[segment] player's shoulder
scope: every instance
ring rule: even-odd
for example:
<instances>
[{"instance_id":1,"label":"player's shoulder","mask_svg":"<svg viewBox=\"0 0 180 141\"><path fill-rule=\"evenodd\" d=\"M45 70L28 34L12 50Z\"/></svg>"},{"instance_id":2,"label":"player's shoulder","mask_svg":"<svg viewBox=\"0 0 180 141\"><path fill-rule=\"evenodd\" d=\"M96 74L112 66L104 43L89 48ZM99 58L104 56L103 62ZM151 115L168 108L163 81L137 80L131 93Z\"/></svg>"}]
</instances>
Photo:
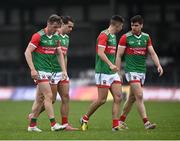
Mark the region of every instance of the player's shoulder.
<instances>
[{"instance_id":1,"label":"player's shoulder","mask_svg":"<svg viewBox=\"0 0 180 141\"><path fill-rule=\"evenodd\" d=\"M40 31L36 32L32 35L33 40L34 39L40 39L41 36L39 32Z\"/></svg>"},{"instance_id":2,"label":"player's shoulder","mask_svg":"<svg viewBox=\"0 0 180 141\"><path fill-rule=\"evenodd\" d=\"M129 32L123 34L120 39L123 40L130 36L132 36L132 34L129 30Z\"/></svg>"},{"instance_id":3,"label":"player's shoulder","mask_svg":"<svg viewBox=\"0 0 180 141\"><path fill-rule=\"evenodd\" d=\"M125 32L124 36L128 37L133 35L131 31L130 31L126 33Z\"/></svg>"},{"instance_id":4,"label":"player's shoulder","mask_svg":"<svg viewBox=\"0 0 180 141\"><path fill-rule=\"evenodd\" d=\"M150 37L149 36L149 34L147 33L144 32L140 33L144 36Z\"/></svg>"},{"instance_id":5,"label":"player's shoulder","mask_svg":"<svg viewBox=\"0 0 180 141\"><path fill-rule=\"evenodd\" d=\"M45 35L44 29L42 29L38 31L37 34L39 34L41 36Z\"/></svg>"},{"instance_id":6,"label":"player's shoulder","mask_svg":"<svg viewBox=\"0 0 180 141\"><path fill-rule=\"evenodd\" d=\"M103 34L107 35L108 36L110 34L108 30L106 28L105 30L101 31L100 35Z\"/></svg>"}]
</instances>

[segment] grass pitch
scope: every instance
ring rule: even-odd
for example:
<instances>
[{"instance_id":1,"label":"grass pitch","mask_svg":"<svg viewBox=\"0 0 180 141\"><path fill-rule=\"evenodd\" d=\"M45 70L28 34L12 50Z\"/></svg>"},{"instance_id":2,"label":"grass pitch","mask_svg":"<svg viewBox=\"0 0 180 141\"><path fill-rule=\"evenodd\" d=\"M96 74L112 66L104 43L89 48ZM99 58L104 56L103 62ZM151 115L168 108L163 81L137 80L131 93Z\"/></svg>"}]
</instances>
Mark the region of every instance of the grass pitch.
<instances>
[{"instance_id":1,"label":"grass pitch","mask_svg":"<svg viewBox=\"0 0 180 141\"><path fill-rule=\"evenodd\" d=\"M20 140L18 139L25 140L25 139L32 140L42 140L46 139L55 140L65 140L69 139L82 140L122 140L126 139L131 140L163 140L167 139L171 140L176 139L180 139L180 102L147 102L145 103L149 119L157 124L157 128L154 130L144 130L142 122L137 112L135 104L126 121L129 127L129 129L125 131L111 132L111 114L112 102L108 102L99 109L97 111L91 118L89 124L89 130L84 132L82 131L67 131L51 132L48 119L46 113L42 113L42 114L38 120L38 127L44 131L41 133L37 133L27 132L28 122L26 118L31 109L32 101L0 101L0 139L3 140L7 139ZM91 102L74 101L70 103L70 113L69 120L74 127L80 127L79 119L86 111L88 107ZM59 123L61 120L59 110L60 101L57 101L54 106L55 109L56 119Z\"/></svg>"}]
</instances>

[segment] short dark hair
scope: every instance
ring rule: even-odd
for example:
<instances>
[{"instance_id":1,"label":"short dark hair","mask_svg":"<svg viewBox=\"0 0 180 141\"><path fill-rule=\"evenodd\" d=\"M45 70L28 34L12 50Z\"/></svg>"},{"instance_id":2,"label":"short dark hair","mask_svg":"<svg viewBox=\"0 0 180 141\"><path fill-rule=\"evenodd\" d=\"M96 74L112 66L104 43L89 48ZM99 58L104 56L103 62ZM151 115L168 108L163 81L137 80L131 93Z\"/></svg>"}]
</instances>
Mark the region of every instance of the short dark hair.
<instances>
[{"instance_id":1,"label":"short dark hair","mask_svg":"<svg viewBox=\"0 0 180 141\"><path fill-rule=\"evenodd\" d=\"M53 24L51 23L58 22L56 23L61 24L61 17L55 14L53 14L48 18L47 22Z\"/></svg>"},{"instance_id":2,"label":"short dark hair","mask_svg":"<svg viewBox=\"0 0 180 141\"><path fill-rule=\"evenodd\" d=\"M75 21L71 18L73 17L67 16L61 16L62 22L62 23L67 24L68 24L69 20L71 22L73 22Z\"/></svg>"},{"instance_id":3,"label":"short dark hair","mask_svg":"<svg viewBox=\"0 0 180 141\"><path fill-rule=\"evenodd\" d=\"M113 25L117 22L123 23L124 22L124 18L122 16L118 15L114 15L111 17L110 24L114 24Z\"/></svg>"},{"instance_id":4,"label":"short dark hair","mask_svg":"<svg viewBox=\"0 0 180 141\"><path fill-rule=\"evenodd\" d=\"M130 20L133 24L134 23L138 22L139 24L143 24L144 21L141 15L137 15L133 16Z\"/></svg>"}]
</instances>

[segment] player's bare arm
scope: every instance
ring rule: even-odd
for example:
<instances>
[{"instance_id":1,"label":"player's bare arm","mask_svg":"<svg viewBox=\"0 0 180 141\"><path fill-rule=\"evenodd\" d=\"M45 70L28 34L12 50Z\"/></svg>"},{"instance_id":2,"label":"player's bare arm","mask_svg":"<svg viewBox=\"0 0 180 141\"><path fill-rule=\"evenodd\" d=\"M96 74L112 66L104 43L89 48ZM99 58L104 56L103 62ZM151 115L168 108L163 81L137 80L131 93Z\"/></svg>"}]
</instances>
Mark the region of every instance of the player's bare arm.
<instances>
[{"instance_id":1,"label":"player's bare arm","mask_svg":"<svg viewBox=\"0 0 180 141\"><path fill-rule=\"evenodd\" d=\"M118 46L117 54L115 64L119 69L120 71L121 67L120 69L121 65L121 59L124 53L125 49L124 47Z\"/></svg>"},{"instance_id":2,"label":"player's bare arm","mask_svg":"<svg viewBox=\"0 0 180 141\"><path fill-rule=\"evenodd\" d=\"M37 80L38 75L33 63L32 58L32 52L37 48L35 47L30 43L26 49L25 53L25 57L29 67L31 71L31 77L36 80Z\"/></svg>"},{"instance_id":3,"label":"player's bare arm","mask_svg":"<svg viewBox=\"0 0 180 141\"><path fill-rule=\"evenodd\" d=\"M67 78L67 74L65 62L64 56L61 50L61 48L59 48L57 49L58 55L58 60L62 69L63 77L65 80Z\"/></svg>"},{"instance_id":4,"label":"player's bare arm","mask_svg":"<svg viewBox=\"0 0 180 141\"><path fill-rule=\"evenodd\" d=\"M157 68L158 74L159 72L159 76L162 76L163 72L163 70L158 57L153 47L151 46L152 47L148 47L148 52L149 52L151 57Z\"/></svg>"},{"instance_id":5,"label":"player's bare arm","mask_svg":"<svg viewBox=\"0 0 180 141\"><path fill-rule=\"evenodd\" d=\"M117 72L119 70L117 66L111 63L111 62L107 57L105 53L104 54L105 48L103 47L98 47L98 54L101 59L106 63L107 63L112 71Z\"/></svg>"}]
</instances>

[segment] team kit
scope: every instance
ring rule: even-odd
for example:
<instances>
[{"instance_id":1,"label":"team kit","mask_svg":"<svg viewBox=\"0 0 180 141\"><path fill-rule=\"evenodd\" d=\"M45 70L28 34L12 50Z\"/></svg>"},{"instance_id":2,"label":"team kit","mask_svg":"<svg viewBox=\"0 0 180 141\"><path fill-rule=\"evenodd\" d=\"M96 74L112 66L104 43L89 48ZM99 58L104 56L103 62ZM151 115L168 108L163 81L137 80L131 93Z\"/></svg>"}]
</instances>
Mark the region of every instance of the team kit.
<instances>
[{"instance_id":1,"label":"team kit","mask_svg":"<svg viewBox=\"0 0 180 141\"><path fill-rule=\"evenodd\" d=\"M126 33L122 35L118 42L116 35L118 33L123 29L124 18L119 15L113 15L109 21L109 25L107 28L100 32L96 40L95 78L98 94L97 99L92 102L87 109L84 114L80 116L80 128L73 127L68 119L69 115L69 103L70 99L69 94L69 78L67 72L67 64L68 58L67 56L69 44L69 38L68 34L73 30L74 24L72 17L68 16L61 16L54 14L47 19L47 26L32 35L31 39L25 51L25 58L30 69L31 77L34 81L36 85L36 96L31 111L28 116L29 124L27 128L27 132L43 132L37 125L37 120L40 114L45 111L47 114L50 124L50 131L59 131L63 130L68 131L75 131L79 130L84 131L88 131L88 123L92 115L95 114L96 110L106 102L109 90L113 98L112 105L112 131L117 131L128 130L128 126L126 123L126 119L134 103L137 105L138 112L146 130L154 129L158 126L149 120L143 100L143 86L145 81L146 71L146 60L148 53L155 64L160 77L163 73L163 69L159 61L159 59L153 47L150 35L142 31L144 22L141 15L135 15L130 20L130 25L131 29ZM125 77L130 87L130 90L126 101L123 107L119 107L122 99L122 81L120 73L122 65L122 59L125 64L124 68L125 73ZM55 103L57 94L59 94L61 98L60 115L61 113L61 124L56 121L54 113L53 104Z\"/></svg>"}]
</instances>

